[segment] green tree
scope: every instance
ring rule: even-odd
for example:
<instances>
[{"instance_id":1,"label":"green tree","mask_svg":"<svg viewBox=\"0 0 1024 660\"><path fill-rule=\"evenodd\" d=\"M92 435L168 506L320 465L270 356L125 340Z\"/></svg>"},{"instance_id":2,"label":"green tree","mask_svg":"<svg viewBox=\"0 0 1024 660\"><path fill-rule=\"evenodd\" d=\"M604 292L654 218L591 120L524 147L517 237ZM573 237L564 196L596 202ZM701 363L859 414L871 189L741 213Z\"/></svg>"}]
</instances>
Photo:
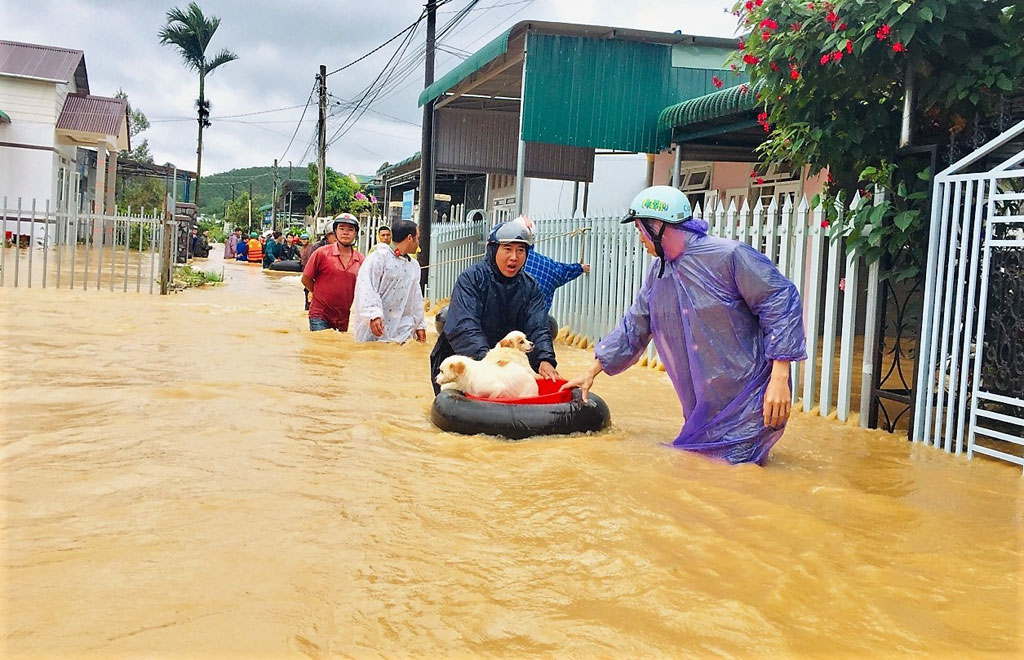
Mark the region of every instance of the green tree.
<instances>
[{"instance_id":1,"label":"green tree","mask_svg":"<svg viewBox=\"0 0 1024 660\"><path fill-rule=\"evenodd\" d=\"M174 8L167 12L165 25L159 34L161 44L174 46L188 68L197 72L199 77L199 96L196 103L198 114L198 131L196 176L194 202L198 205L200 198L200 191L203 137L203 129L210 126L209 117L209 102L205 96L205 77L219 67L238 58L236 54L224 48L210 59L206 57L206 50L220 24L220 19L214 16L206 17L196 2L191 2L185 10Z\"/></svg>"},{"instance_id":2,"label":"green tree","mask_svg":"<svg viewBox=\"0 0 1024 660\"><path fill-rule=\"evenodd\" d=\"M235 200L229 203L225 211L224 218L232 227L240 227L247 231L258 231L262 226L262 216L258 209L261 205L268 203L267 199L256 194L252 199L252 220L250 225L249 195L247 191L243 191Z\"/></svg>"},{"instance_id":3,"label":"green tree","mask_svg":"<svg viewBox=\"0 0 1024 660\"><path fill-rule=\"evenodd\" d=\"M765 163L810 166L813 172L828 167L831 181L825 193L826 201L845 200L861 185L875 182L889 193L887 201L879 205L868 199L841 224L833 222L832 232L846 236L848 249L863 249L869 262L886 255L901 264L897 277L914 275L924 251L912 249L924 245L927 178L920 165L897 167L893 164L899 148L906 81L913 79L916 95L911 119L918 135L935 143L963 129L967 118L994 112L1001 94L1020 89L1024 65L1024 19L1017 0L928 0L881 2L858 0L746 0L733 7L745 35L733 59L750 75L750 90L764 106L758 118L767 135L759 149ZM835 206L826 202L830 214Z\"/></svg>"},{"instance_id":4,"label":"green tree","mask_svg":"<svg viewBox=\"0 0 1024 660\"><path fill-rule=\"evenodd\" d=\"M325 213L330 216L345 212L358 213L369 207L368 203L355 199L356 193L361 191L359 185L348 176L337 172L331 168L327 166L326 180ZM308 164L308 177L310 188L314 193L314 200L318 186L318 171L315 164ZM314 213L315 204L307 212Z\"/></svg>"},{"instance_id":5,"label":"green tree","mask_svg":"<svg viewBox=\"0 0 1024 660\"><path fill-rule=\"evenodd\" d=\"M127 211L130 207L132 211L150 213L154 208L163 209L165 186L161 179L142 176L126 176L119 171L117 175L116 194L115 204L120 211ZM151 126L144 112L132 106L124 90L120 88L114 97L125 100L128 105L129 124L128 129L133 148L124 155L126 159L152 164L153 160L146 138L139 141L138 137Z\"/></svg>"},{"instance_id":6,"label":"green tree","mask_svg":"<svg viewBox=\"0 0 1024 660\"><path fill-rule=\"evenodd\" d=\"M125 157L131 160L148 163L154 163L149 147L147 139L138 140L136 139L141 133L150 128L150 123L145 113L132 105L123 89L119 89L113 98L124 99L128 106L128 112L129 120L128 131L131 143L134 145L131 150L126 153Z\"/></svg>"}]
</instances>

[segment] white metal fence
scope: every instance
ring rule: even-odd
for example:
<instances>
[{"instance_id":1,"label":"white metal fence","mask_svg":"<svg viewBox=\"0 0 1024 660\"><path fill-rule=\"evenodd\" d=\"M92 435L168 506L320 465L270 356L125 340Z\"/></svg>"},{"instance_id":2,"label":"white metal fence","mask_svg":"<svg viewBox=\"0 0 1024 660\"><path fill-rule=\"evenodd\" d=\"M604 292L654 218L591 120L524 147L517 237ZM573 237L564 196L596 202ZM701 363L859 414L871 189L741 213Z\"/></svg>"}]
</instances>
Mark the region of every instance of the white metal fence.
<instances>
[{"instance_id":1,"label":"white metal fence","mask_svg":"<svg viewBox=\"0 0 1024 660\"><path fill-rule=\"evenodd\" d=\"M1024 320L1021 316L1024 300L1024 149L1012 148L1009 157L989 169L980 165L1000 148L1020 142L1024 128L1023 121L935 176L923 315L913 440L959 454L966 450L968 457L979 453L1024 466L1024 387L1024 342Z\"/></svg>"},{"instance_id":2,"label":"white metal fence","mask_svg":"<svg viewBox=\"0 0 1024 660\"><path fill-rule=\"evenodd\" d=\"M860 349L857 320L859 313L868 336L863 338L863 346L871 346L878 292L877 264L871 267L867 283L859 283L860 256L845 254L841 240L829 240L822 207L811 209L805 198L797 206L789 198L781 207L774 201L768 206L713 208L706 213L712 235L746 242L770 258L796 285L803 299L807 339L808 361L793 365L793 397L807 412L816 409L823 417L834 413L841 422L849 420L856 392L860 392L860 424L866 427L874 367L873 351ZM634 300L649 261L632 225L620 223L622 215L606 217L572 218L533 218L537 229L536 250L561 262L590 262L593 271L556 291L552 311L571 344L590 348L612 329ZM481 257L489 222L438 224L433 229L427 296L436 302L449 297L459 273ZM652 344L641 364L658 367L658 356ZM867 301L859 305L857 293L862 291ZM851 201L850 209L860 203L859 195Z\"/></svg>"},{"instance_id":3,"label":"white metal fence","mask_svg":"<svg viewBox=\"0 0 1024 660\"><path fill-rule=\"evenodd\" d=\"M41 206L34 200L27 203L20 198L12 199L0 194L4 236L0 254L0 286L55 288L103 289L154 293L159 280L161 264L161 248L164 238L164 220L159 210L134 212L130 208L123 214L94 214L80 208L81 199L54 209L47 203Z\"/></svg>"}]
</instances>

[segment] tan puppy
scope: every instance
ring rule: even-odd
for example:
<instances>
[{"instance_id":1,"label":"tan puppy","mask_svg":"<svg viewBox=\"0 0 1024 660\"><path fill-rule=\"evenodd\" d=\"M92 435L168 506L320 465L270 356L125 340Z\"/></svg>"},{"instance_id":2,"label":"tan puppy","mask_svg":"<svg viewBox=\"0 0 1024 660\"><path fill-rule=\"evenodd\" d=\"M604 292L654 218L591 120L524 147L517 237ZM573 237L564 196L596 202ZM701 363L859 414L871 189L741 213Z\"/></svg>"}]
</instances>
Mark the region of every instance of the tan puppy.
<instances>
[{"instance_id":1,"label":"tan puppy","mask_svg":"<svg viewBox=\"0 0 1024 660\"><path fill-rule=\"evenodd\" d=\"M484 362L497 363L503 360L520 365L531 371L536 379L541 379L540 375L535 373L526 354L532 350L533 345L522 331L511 331L493 348L489 351L483 360Z\"/></svg>"},{"instance_id":2,"label":"tan puppy","mask_svg":"<svg viewBox=\"0 0 1024 660\"><path fill-rule=\"evenodd\" d=\"M455 355L447 358L441 363L436 380L442 390L454 389L470 395L488 398L521 398L538 396L539 390L532 370L504 360L493 362L477 361L467 357Z\"/></svg>"}]
</instances>

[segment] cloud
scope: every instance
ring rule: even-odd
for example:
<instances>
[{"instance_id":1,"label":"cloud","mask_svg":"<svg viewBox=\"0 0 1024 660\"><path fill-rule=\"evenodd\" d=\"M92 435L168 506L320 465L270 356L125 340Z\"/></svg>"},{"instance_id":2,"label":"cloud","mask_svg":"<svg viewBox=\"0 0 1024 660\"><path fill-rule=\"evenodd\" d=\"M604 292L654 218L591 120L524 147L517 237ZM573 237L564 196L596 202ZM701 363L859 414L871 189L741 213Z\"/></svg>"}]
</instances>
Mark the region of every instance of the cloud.
<instances>
[{"instance_id":1,"label":"cloud","mask_svg":"<svg viewBox=\"0 0 1024 660\"><path fill-rule=\"evenodd\" d=\"M302 114L302 107L241 117L231 116L306 104L320 63L332 70L356 58L414 22L422 10L422 2L404 0L370 3L330 3L294 0L288 2L200 0L204 12L222 19L207 54L227 48L240 56L207 76L206 96L212 101L212 127L204 133L203 171L210 173L254 165L268 165L283 154ZM84 49L92 94L110 95L123 88L134 106L147 114L153 126L144 133L156 160L194 170L197 127L193 118L199 83L194 72L187 70L172 47L160 45L157 36L169 8L187 3L123 0L89 3L78 0L40 0L8 3L4 10L6 39ZM442 42L472 52L520 19L550 20L718 36L732 36L736 20L724 10L726 3L713 0L646 0L641 3L601 0L585 2L558 0L483 0ZM419 150L421 112L416 100L423 85L422 63L409 70L405 81L389 86L372 109L411 124L368 112L328 150L328 164L345 172L372 173L384 161L396 162ZM328 78L328 89L335 98L356 99L393 54L397 41L364 61ZM280 165L307 163L315 154L316 109L315 98ZM456 0L439 9L438 26L442 27L469 0ZM459 57L439 51L435 68L439 76L458 64ZM328 136L333 134L347 113L335 105L338 115L328 121ZM407 52L416 53L424 44L422 24Z\"/></svg>"}]
</instances>

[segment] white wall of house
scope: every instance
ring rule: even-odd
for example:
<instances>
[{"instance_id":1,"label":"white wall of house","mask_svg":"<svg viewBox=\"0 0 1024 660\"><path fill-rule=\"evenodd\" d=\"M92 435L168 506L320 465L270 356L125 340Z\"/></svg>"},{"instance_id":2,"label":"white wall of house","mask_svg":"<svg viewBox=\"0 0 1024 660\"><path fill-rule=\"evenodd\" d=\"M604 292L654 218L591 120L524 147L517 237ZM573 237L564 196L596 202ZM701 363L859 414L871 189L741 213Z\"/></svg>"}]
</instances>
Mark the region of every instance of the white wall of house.
<instances>
[{"instance_id":1,"label":"white wall of house","mask_svg":"<svg viewBox=\"0 0 1024 660\"><path fill-rule=\"evenodd\" d=\"M646 185L647 161L645 154L599 154L595 155L594 180L589 186L587 212L589 216L625 214L630 201ZM574 182L542 179L527 179L529 193L525 207L529 215L536 217L549 216L568 217L572 214ZM582 215L583 207L584 185L580 183L578 193L577 212Z\"/></svg>"},{"instance_id":2,"label":"white wall of house","mask_svg":"<svg viewBox=\"0 0 1024 660\"><path fill-rule=\"evenodd\" d=\"M54 207L59 197L57 170L64 164L73 172L77 149L73 143L57 139L55 125L69 92L75 91L74 82L64 83L4 75L0 74L0 107L11 119L11 124L0 124L0 198L6 194L9 207L16 208L18 196L22 198L23 207L31 209L32 198L36 200L37 209L43 210L48 200Z\"/></svg>"}]
</instances>

